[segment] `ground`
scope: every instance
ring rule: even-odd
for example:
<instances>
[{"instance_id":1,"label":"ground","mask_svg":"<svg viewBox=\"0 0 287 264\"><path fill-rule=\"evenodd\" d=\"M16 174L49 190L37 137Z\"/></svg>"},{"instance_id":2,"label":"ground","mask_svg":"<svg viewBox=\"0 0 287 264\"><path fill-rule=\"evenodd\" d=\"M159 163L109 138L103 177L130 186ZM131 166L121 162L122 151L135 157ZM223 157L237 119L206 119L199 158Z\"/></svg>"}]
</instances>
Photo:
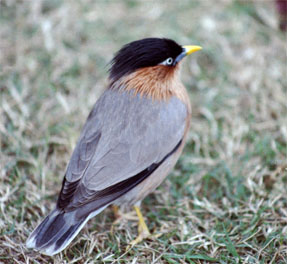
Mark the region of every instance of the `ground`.
<instances>
[{"instance_id":1,"label":"ground","mask_svg":"<svg viewBox=\"0 0 287 264\"><path fill-rule=\"evenodd\" d=\"M286 95L287 85L286 52L286 35L278 30L276 12L273 1L244 1L240 0L202 1L102 1L81 0L77 1L39 1L1 0L0 5L0 89L1 93L0 114L1 151L0 184L0 263L232 263L287 263L287 119ZM182 68L182 79L189 92L193 111L192 123L185 149L174 170L160 187L143 201L142 210L152 233L161 233L161 237L145 241L126 252L126 245L137 236L137 222L122 220L111 233L111 225L115 219L110 207L91 220L66 250L52 258L25 249L25 241L34 228L55 205L66 166L88 113L107 84L108 64L114 53L126 42L151 36L172 38L181 44L201 45L204 49L186 58Z\"/></svg>"}]
</instances>

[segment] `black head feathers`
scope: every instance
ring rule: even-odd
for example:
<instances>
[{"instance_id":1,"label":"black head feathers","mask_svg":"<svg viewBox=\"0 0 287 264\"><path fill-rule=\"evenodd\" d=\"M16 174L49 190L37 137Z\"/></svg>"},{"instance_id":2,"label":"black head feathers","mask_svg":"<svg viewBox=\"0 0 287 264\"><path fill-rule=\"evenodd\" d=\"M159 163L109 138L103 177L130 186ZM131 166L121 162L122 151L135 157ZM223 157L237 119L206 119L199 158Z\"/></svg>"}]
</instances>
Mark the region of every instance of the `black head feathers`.
<instances>
[{"instance_id":1,"label":"black head feathers","mask_svg":"<svg viewBox=\"0 0 287 264\"><path fill-rule=\"evenodd\" d=\"M113 82L117 80L123 76L132 72L140 68L155 66L165 61L166 59L171 58L174 60L184 49L174 41L170 39L152 38L145 38L147 39L138 40L127 44L121 49L117 53L113 59L111 63L110 74L110 78Z\"/></svg>"}]
</instances>

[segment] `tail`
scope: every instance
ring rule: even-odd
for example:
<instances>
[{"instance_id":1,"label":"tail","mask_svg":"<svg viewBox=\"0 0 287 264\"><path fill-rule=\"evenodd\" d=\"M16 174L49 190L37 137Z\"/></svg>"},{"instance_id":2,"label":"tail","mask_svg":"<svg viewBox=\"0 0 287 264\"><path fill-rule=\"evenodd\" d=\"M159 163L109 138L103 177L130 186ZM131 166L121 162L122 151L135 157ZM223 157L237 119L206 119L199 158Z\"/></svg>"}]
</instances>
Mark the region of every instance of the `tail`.
<instances>
[{"instance_id":1,"label":"tail","mask_svg":"<svg viewBox=\"0 0 287 264\"><path fill-rule=\"evenodd\" d=\"M65 249L80 231L89 219L101 212L105 208L101 208L100 210L95 211L84 218L79 220L75 218L76 212L70 212L66 213L56 209L49 214L44 220L32 233L27 240L26 245L29 248L33 248L37 250L46 255L52 256L56 254Z\"/></svg>"}]
</instances>

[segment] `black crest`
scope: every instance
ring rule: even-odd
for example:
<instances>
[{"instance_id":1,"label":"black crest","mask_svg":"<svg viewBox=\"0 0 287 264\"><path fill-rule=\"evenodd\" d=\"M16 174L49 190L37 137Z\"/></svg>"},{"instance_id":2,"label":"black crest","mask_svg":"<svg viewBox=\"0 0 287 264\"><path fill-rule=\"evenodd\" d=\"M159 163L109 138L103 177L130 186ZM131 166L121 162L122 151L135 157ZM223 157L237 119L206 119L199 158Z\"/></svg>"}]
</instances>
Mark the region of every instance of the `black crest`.
<instances>
[{"instance_id":1,"label":"black crest","mask_svg":"<svg viewBox=\"0 0 287 264\"><path fill-rule=\"evenodd\" d=\"M174 41L170 39L160 38L146 38L144 39L135 41L127 44L121 49L117 53L113 59L111 63L110 74L110 79L114 81L118 79L127 74L131 73L137 69L151 66L155 66L164 61L171 56L174 60L183 50L182 47Z\"/></svg>"}]
</instances>

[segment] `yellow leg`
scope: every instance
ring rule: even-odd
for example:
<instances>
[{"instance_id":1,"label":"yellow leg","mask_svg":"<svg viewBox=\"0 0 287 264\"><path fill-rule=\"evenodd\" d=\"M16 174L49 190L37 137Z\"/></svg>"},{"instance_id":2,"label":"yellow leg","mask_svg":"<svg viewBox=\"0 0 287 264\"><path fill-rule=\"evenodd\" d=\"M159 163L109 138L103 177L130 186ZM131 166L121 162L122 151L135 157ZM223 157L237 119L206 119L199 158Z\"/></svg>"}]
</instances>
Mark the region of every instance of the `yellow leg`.
<instances>
[{"instance_id":1,"label":"yellow leg","mask_svg":"<svg viewBox=\"0 0 287 264\"><path fill-rule=\"evenodd\" d=\"M139 207L135 206L134 207L134 208L137 214L139 220L138 227L139 236L143 236L143 238L146 238L151 235L150 234L149 230L145 222L142 214Z\"/></svg>"},{"instance_id":2,"label":"yellow leg","mask_svg":"<svg viewBox=\"0 0 287 264\"><path fill-rule=\"evenodd\" d=\"M112 205L112 209L114 214L114 216L116 219L112 224L110 231L113 235L114 232L114 228L116 224L117 224L120 217L119 210L118 206L114 205Z\"/></svg>"},{"instance_id":3,"label":"yellow leg","mask_svg":"<svg viewBox=\"0 0 287 264\"><path fill-rule=\"evenodd\" d=\"M112 224L111 228L110 230L112 234L116 228L114 227L120 223L121 223L125 220L137 220L137 218L134 214L128 213L122 213L119 208L118 206L114 205L112 206L112 210L114 214L115 220Z\"/></svg>"},{"instance_id":4,"label":"yellow leg","mask_svg":"<svg viewBox=\"0 0 287 264\"><path fill-rule=\"evenodd\" d=\"M115 217L116 218L120 217L119 211L119 207L116 205L112 205L112 209Z\"/></svg>"},{"instance_id":5,"label":"yellow leg","mask_svg":"<svg viewBox=\"0 0 287 264\"><path fill-rule=\"evenodd\" d=\"M137 214L139 220L138 225L138 235L136 239L130 242L130 243L126 250L128 250L145 239L151 236L151 235L147 226L145 222L142 214L139 207L135 206L134 207L134 208Z\"/></svg>"}]
</instances>

